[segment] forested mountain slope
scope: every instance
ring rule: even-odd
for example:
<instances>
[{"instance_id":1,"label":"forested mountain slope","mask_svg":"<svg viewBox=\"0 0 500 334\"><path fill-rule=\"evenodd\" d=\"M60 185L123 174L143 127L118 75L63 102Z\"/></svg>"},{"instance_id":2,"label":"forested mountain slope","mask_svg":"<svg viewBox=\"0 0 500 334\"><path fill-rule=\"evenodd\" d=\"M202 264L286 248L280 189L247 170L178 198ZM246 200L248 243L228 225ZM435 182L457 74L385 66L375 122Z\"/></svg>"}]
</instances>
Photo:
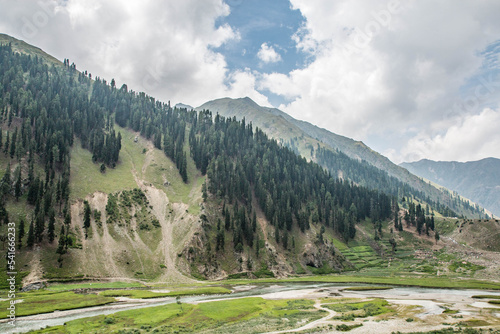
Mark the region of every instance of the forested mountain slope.
<instances>
[{"instance_id":1,"label":"forested mountain slope","mask_svg":"<svg viewBox=\"0 0 500 334\"><path fill-rule=\"evenodd\" d=\"M405 169L396 165L361 142L335 134L306 122L297 120L277 109L258 106L250 97L237 99L223 98L207 102L195 110L202 110L207 109L226 117L234 117L245 120L260 128L270 136L299 154L318 163L336 176L353 181L357 184L382 191L387 194L398 197L409 196L416 198L423 203L427 203L443 214L449 216L464 215L478 218L482 213L482 208L472 205L467 201L445 190L439 189L422 180ZM445 211L445 207L449 207L452 211Z\"/></svg>"},{"instance_id":2,"label":"forested mountain slope","mask_svg":"<svg viewBox=\"0 0 500 334\"><path fill-rule=\"evenodd\" d=\"M381 255L394 236L382 230L393 216L396 231L403 230L397 197L345 179L298 155L293 147L271 138L261 130L245 121L213 114L208 110L198 111L174 108L144 93L138 92L80 71L67 59L57 64L48 60L40 49L33 55L30 46L24 54L21 42L13 40L20 48L14 49L11 43L0 46L0 119L1 123L0 158L0 235L5 235L9 223L15 224L17 234L19 278L25 281L100 278L121 278L177 282L198 278L218 278L230 275L279 276L295 273L324 273L359 268L338 249L347 249L350 242L360 242L359 233L371 228L382 245L374 244ZM429 209L407 197L403 207L408 207L407 228L417 228L419 233L433 233L434 226ZM429 202L444 213L453 213L446 205ZM334 152L341 162L348 158L338 152Z\"/></svg>"},{"instance_id":3,"label":"forested mountain slope","mask_svg":"<svg viewBox=\"0 0 500 334\"><path fill-rule=\"evenodd\" d=\"M205 261L231 247L233 258L223 264L225 271L240 271L230 267L245 255L247 268L252 266L251 256L261 261L257 270L293 271L289 264L301 260L302 250L283 256L283 249L305 247L328 231L347 241L355 236L354 223L367 218L378 221L390 218L392 197L332 177L319 166L298 156L249 124L203 112L173 108L143 93L136 93L124 85L118 89L115 84L79 71L67 59L60 65L46 63L43 56L18 53L8 44L0 47L2 146L1 159L2 167L0 212L3 223L14 221L19 232L18 247L23 252L21 263L31 264L30 275L48 278L97 275L160 279L180 266L185 274L210 274L190 266L201 257ZM324 250L331 267L340 268L344 266L328 243L323 242L315 249ZM106 260L105 265L95 263L102 254ZM193 243L199 242L199 251L194 251ZM210 233L217 230L213 240Z\"/></svg>"}]
</instances>

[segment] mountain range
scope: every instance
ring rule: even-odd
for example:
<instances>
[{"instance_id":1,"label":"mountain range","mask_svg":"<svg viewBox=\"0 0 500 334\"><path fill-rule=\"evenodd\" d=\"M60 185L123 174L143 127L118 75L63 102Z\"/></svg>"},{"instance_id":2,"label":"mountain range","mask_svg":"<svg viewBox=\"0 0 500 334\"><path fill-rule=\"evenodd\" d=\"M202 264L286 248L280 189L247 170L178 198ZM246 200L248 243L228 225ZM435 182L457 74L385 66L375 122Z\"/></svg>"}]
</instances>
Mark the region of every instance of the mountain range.
<instances>
[{"instance_id":1,"label":"mountain range","mask_svg":"<svg viewBox=\"0 0 500 334\"><path fill-rule=\"evenodd\" d=\"M477 161L466 162L446 161L434 161L425 159L415 162L399 164L414 174L424 178L449 189L455 191L486 208L497 216L500 216L500 159L494 158L488 158Z\"/></svg>"}]
</instances>

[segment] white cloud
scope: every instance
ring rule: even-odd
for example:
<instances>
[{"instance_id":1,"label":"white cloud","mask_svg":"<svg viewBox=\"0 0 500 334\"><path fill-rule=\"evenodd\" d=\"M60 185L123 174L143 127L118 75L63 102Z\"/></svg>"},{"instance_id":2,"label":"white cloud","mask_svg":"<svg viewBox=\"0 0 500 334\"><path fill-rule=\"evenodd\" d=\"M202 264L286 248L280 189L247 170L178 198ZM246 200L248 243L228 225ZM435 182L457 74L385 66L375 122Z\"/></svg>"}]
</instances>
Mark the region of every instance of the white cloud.
<instances>
[{"instance_id":1,"label":"white cloud","mask_svg":"<svg viewBox=\"0 0 500 334\"><path fill-rule=\"evenodd\" d=\"M244 97L248 97L255 101L259 105L268 107L272 107L268 100L266 96L262 94L255 90L257 78L259 77L259 73L253 72L247 68L248 69L236 71L230 75L229 80L230 81L229 88L226 92L226 97L237 98Z\"/></svg>"},{"instance_id":2,"label":"white cloud","mask_svg":"<svg viewBox=\"0 0 500 334\"><path fill-rule=\"evenodd\" d=\"M479 115L469 115L465 116L461 123L450 127L444 134L432 136L424 132L420 133L409 141L402 150L402 161L415 161L425 158L436 160L472 161L481 159L487 157L495 157L500 158L500 131L497 130L500 123L500 110L484 109Z\"/></svg>"},{"instance_id":3,"label":"white cloud","mask_svg":"<svg viewBox=\"0 0 500 334\"><path fill-rule=\"evenodd\" d=\"M225 96L236 97L248 96L268 107L267 91L279 95L286 101L280 108L296 117L365 142L378 150L387 152L394 161L411 157L412 148L426 157L437 156L440 141L451 146L453 129L469 124L484 106L498 102L500 77L493 77L494 85L479 85L480 97L473 86L464 94L463 85L472 77L477 76L485 56L480 53L500 36L500 2L496 0L473 1L389 0L385 2L362 0L290 0L292 8L300 10L306 21L293 37L299 52L307 52L310 57L306 65L290 72L261 74L252 69L229 70L224 55L214 50L221 45L238 41L240 35L234 28L217 23L231 10L222 0L146 1L139 2L112 0L26 0L22 1L0 0L0 30L41 48L60 59L69 58L81 69L109 80L114 77L118 85L126 82L131 89L145 92L163 100L199 105L209 100ZM258 54L261 64L284 61L271 43L263 43ZM486 144L476 151L489 156L498 150ZM462 150L449 148L456 158Z\"/></svg>"},{"instance_id":4,"label":"white cloud","mask_svg":"<svg viewBox=\"0 0 500 334\"><path fill-rule=\"evenodd\" d=\"M260 87L282 96L289 101L280 107L293 116L317 124L335 132L369 142L372 137L383 138L386 143L376 148L384 151L391 149L399 156L402 145L416 134L432 128L431 136L435 136L455 124L456 119L446 119L446 113L456 101L460 101L461 86L480 69L483 60L480 51L500 37L500 23L493 13L500 11L500 2L490 0L479 3L471 0L458 3L450 0L437 2L428 0L416 1L396 1L379 2L360 0L342 0L338 1L322 0L291 0L294 9L299 9L306 19L306 23L294 36L298 50L309 52L315 57L306 67L285 74L275 73L264 75Z\"/></svg>"},{"instance_id":5,"label":"white cloud","mask_svg":"<svg viewBox=\"0 0 500 334\"><path fill-rule=\"evenodd\" d=\"M244 91L238 86L246 84L243 80L233 81L230 88L226 85L228 78L236 75L228 71L224 56L213 49L223 44L239 40L239 34L228 25L217 25L217 20L229 14L229 7L222 0L144 1L139 2L114 0L101 1L95 0L42 1L38 0L14 1L0 0L0 30L41 48L59 59L68 58L81 70L86 70L109 81L114 77L118 85L125 83L133 90L144 91L160 99L199 105L211 99L228 95L233 91ZM257 94L252 87L244 86L249 90L244 96Z\"/></svg>"},{"instance_id":6,"label":"white cloud","mask_svg":"<svg viewBox=\"0 0 500 334\"><path fill-rule=\"evenodd\" d=\"M277 53L273 47L274 46L270 46L266 43L262 43L260 50L258 51L257 55L260 60L265 63L274 63L282 60L281 55Z\"/></svg>"}]
</instances>

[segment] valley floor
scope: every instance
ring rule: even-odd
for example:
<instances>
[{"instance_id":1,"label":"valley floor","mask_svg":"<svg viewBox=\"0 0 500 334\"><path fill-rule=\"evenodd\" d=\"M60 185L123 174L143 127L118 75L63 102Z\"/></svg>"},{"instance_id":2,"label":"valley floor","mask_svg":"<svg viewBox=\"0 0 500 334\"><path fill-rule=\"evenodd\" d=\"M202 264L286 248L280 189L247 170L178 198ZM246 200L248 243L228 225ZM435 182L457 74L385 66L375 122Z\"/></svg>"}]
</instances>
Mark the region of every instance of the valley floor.
<instances>
[{"instance_id":1,"label":"valley floor","mask_svg":"<svg viewBox=\"0 0 500 334\"><path fill-rule=\"evenodd\" d=\"M164 289L78 290L80 297L106 298L119 295L109 304L21 317L17 319L16 328L9 327L6 320L0 321L0 330L4 333L14 333L35 330L39 333L141 333L152 332L203 333L288 333L292 332L307 333L313 332L334 333L349 330L354 333L426 332L451 328L459 333L463 329L468 329L467 333L481 333L482 329L491 329L490 333L500 331L500 305L488 303L500 301L500 290L467 290L409 287L352 285L329 283L288 283L277 280L273 283L261 283L227 286L233 293L220 295L228 290L219 287L186 288L169 291ZM54 286L55 291L47 290L30 293L51 299L46 296L74 293L58 290L65 288L63 284ZM27 303L31 300L28 292L24 297ZM192 293L198 296L186 296ZM176 294L183 297L174 298Z\"/></svg>"}]
</instances>

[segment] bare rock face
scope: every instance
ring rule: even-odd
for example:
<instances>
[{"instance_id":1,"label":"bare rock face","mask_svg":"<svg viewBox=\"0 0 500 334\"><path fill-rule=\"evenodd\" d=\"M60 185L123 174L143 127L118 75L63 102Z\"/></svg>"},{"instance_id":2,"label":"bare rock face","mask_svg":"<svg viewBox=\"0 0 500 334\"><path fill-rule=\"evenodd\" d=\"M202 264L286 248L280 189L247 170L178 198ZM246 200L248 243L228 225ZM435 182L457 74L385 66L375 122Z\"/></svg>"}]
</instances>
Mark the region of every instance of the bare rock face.
<instances>
[{"instance_id":1,"label":"bare rock face","mask_svg":"<svg viewBox=\"0 0 500 334\"><path fill-rule=\"evenodd\" d=\"M33 283L26 285L21 288L21 292L27 292L37 290L39 290L46 287L46 284L43 282L36 282L34 283Z\"/></svg>"},{"instance_id":2,"label":"bare rock face","mask_svg":"<svg viewBox=\"0 0 500 334\"><path fill-rule=\"evenodd\" d=\"M327 243L325 244L309 243L304 246L304 250L302 254L302 264L306 266L317 268L321 268L327 265L333 270L341 270L343 266L339 259L336 255L337 253L333 245Z\"/></svg>"},{"instance_id":3,"label":"bare rock face","mask_svg":"<svg viewBox=\"0 0 500 334\"><path fill-rule=\"evenodd\" d=\"M220 266L217 262L213 262L215 263L208 263L204 265L198 265L197 269L199 273L205 277L210 280L216 280L225 278L228 276L227 274Z\"/></svg>"},{"instance_id":4,"label":"bare rock face","mask_svg":"<svg viewBox=\"0 0 500 334\"><path fill-rule=\"evenodd\" d=\"M313 267L315 268L319 268L323 266L323 261L320 253L318 248L315 245L311 244L305 244L305 249L303 253L303 263L307 266Z\"/></svg>"}]
</instances>

